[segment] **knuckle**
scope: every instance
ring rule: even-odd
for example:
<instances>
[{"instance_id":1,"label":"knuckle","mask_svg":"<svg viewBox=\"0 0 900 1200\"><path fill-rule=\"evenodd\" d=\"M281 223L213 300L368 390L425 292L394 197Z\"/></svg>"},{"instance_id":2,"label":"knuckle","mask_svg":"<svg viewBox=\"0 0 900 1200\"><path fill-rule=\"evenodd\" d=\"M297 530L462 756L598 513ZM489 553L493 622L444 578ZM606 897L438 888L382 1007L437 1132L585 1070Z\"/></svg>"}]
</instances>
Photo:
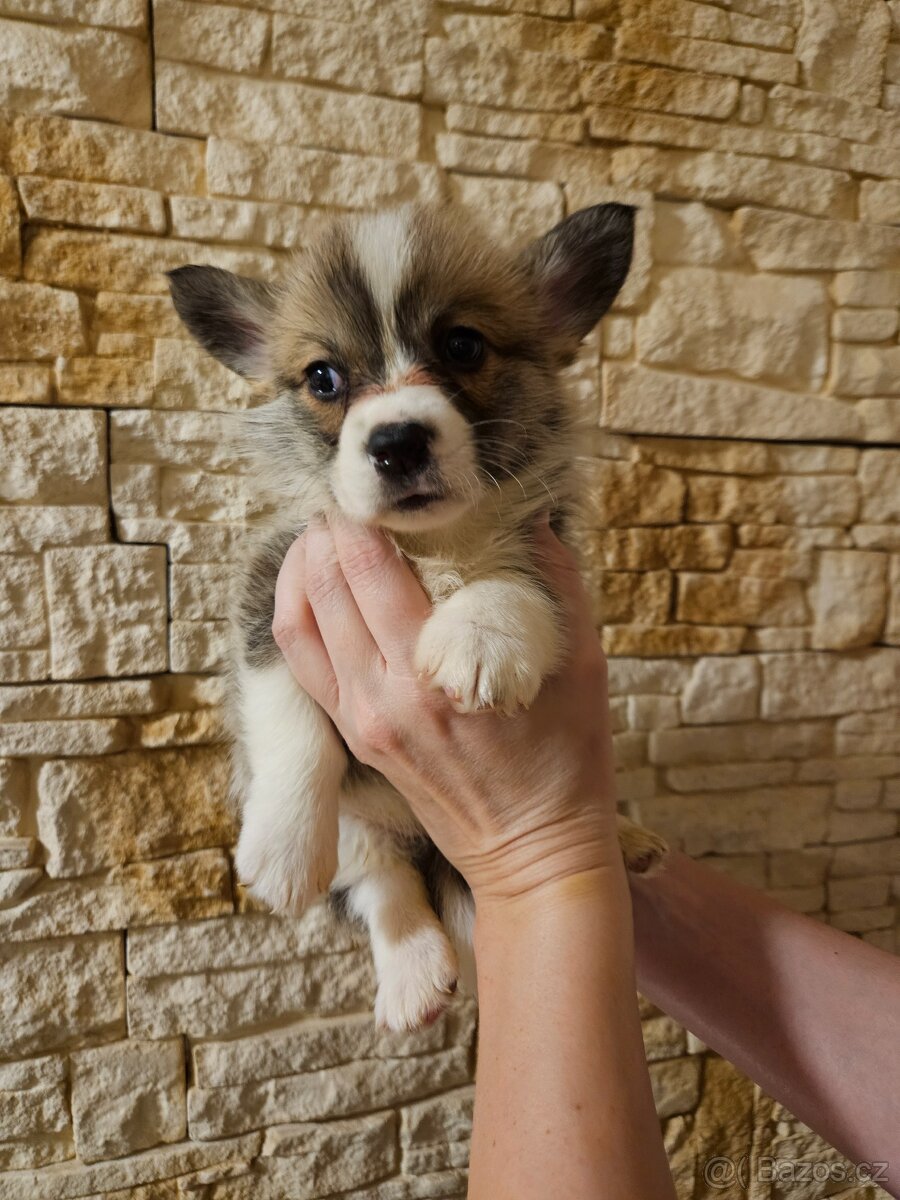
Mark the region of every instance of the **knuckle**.
<instances>
[{"instance_id":1,"label":"knuckle","mask_svg":"<svg viewBox=\"0 0 900 1200\"><path fill-rule=\"evenodd\" d=\"M399 733L394 724L385 714L369 706L365 706L358 712L355 724L361 738L369 749L380 754L390 754L398 749L400 742Z\"/></svg>"},{"instance_id":2,"label":"knuckle","mask_svg":"<svg viewBox=\"0 0 900 1200\"><path fill-rule=\"evenodd\" d=\"M342 563L345 574L349 577L358 578L363 578L379 572L383 569L384 561L384 551L382 545L373 539L361 539L355 541L347 547L342 556Z\"/></svg>"}]
</instances>

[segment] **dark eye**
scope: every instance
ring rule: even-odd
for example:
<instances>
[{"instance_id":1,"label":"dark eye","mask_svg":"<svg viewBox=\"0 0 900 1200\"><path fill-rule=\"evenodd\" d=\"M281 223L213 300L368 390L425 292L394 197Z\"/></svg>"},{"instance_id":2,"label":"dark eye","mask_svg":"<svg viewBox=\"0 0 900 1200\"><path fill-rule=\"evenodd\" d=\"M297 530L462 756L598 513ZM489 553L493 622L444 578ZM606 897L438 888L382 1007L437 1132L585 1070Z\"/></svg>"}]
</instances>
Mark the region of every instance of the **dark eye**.
<instances>
[{"instance_id":1,"label":"dark eye","mask_svg":"<svg viewBox=\"0 0 900 1200\"><path fill-rule=\"evenodd\" d=\"M346 385L344 379L336 369L324 361L318 361L311 364L306 371L306 377L311 393L320 400L329 401L338 399L343 395Z\"/></svg>"},{"instance_id":2,"label":"dark eye","mask_svg":"<svg viewBox=\"0 0 900 1200\"><path fill-rule=\"evenodd\" d=\"M473 369L480 365L484 357L485 346L483 336L477 330L462 326L451 328L446 334L444 340L444 357L451 363L458 367Z\"/></svg>"}]
</instances>

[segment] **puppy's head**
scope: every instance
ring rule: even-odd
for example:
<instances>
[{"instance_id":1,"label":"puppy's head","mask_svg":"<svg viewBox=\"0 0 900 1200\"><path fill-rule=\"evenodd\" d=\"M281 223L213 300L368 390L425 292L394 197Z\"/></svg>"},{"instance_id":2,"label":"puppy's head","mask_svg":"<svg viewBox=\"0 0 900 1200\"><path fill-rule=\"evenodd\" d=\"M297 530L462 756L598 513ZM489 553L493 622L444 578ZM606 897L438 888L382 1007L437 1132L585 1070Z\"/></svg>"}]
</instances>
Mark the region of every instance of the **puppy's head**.
<instances>
[{"instance_id":1,"label":"puppy's head","mask_svg":"<svg viewBox=\"0 0 900 1200\"><path fill-rule=\"evenodd\" d=\"M316 474L324 494L352 518L398 530L421 530L446 524L496 490L533 488L567 420L557 374L610 305L624 281L632 255L633 209L608 203L576 212L522 251L506 251L476 229L466 213L414 207L335 221L295 264L288 283L275 287L209 267L187 266L169 274L177 313L200 344L229 368L266 386L272 398L260 427L284 492L297 493L301 475Z\"/></svg>"}]
</instances>

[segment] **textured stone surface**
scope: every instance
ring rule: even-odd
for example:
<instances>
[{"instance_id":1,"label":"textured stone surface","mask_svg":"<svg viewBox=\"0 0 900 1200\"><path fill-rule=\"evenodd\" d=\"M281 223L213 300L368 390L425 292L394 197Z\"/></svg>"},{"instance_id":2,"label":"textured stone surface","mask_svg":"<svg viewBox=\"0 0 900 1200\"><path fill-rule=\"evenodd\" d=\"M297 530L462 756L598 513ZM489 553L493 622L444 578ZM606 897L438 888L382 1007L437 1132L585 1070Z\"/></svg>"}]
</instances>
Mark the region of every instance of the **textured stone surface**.
<instances>
[{"instance_id":1,"label":"textured stone surface","mask_svg":"<svg viewBox=\"0 0 900 1200\"><path fill-rule=\"evenodd\" d=\"M706 372L726 371L751 379L768 378L772 383L816 388L823 380L827 361L827 335L824 286L812 280L752 276L700 268L685 268L668 272L659 283L653 303L637 323L638 356L645 362ZM739 342L732 337L735 328L742 330Z\"/></svg>"},{"instance_id":2,"label":"textured stone surface","mask_svg":"<svg viewBox=\"0 0 900 1200\"><path fill-rule=\"evenodd\" d=\"M192 750L131 753L106 759L47 762L38 775L38 823L42 840L48 849L47 873L56 876L86 874L105 867L202 847L228 845L234 838L234 822L226 806L226 765L223 754L212 747ZM171 805L171 796L178 796L178 806Z\"/></svg>"},{"instance_id":3,"label":"textured stone surface","mask_svg":"<svg viewBox=\"0 0 900 1200\"><path fill-rule=\"evenodd\" d=\"M165 635L159 616L165 612L165 556L159 548L109 547L52 550L46 554L47 590L50 606L51 671L56 678L81 678L165 670L167 663Z\"/></svg>"},{"instance_id":4,"label":"textured stone surface","mask_svg":"<svg viewBox=\"0 0 900 1200\"><path fill-rule=\"evenodd\" d=\"M804 81L815 90L869 104L877 104L880 98L883 67L890 27L890 17L886 6L875 0L803 0L803 22L799 27L796 54L803 68Z\"/></svg>"},{"instance_id":5,"label":"textured stone surface","mask_svg":"<svg viewBox=\"0 0 900 1200\"><path fill-rule=\"evenodd\" d=\"M71 292L57 290L39 285L0 279L0 300L5 316L0 333L0 354L5 358L21 358L50 359L59 354L77 353L85 344L77 296Z\"/></svg>"},{"instance_id":6,"label":"textured stone surface","mask_svg":"<svg viewBox=\"0 0 900 1200\"><path fill-rule=\"evenodd\" d=\"M72 1057L72 1108L76 1149L84 1162L121 1157L161 1143L177 1142L185 1136L186 1124L184 1051L180 1038L148 1042L130 1038L128 1042L81 1051Z\"/></svg>"},{"instance_id":7,"label":"textured stone surface","mask_svg":"<svg viewBox=\"0 0 900 1200\"><path fill-rule=\"evenodd\" d=\"M4 1055L18 1057L47 1052L61 1046L84 1044L88 1040L107 1040L125 1035L125 985L120 936L104 934L69 940L50 941L46 944L6 945L0 952L0 1009L4 1031Z\"/></svg>"},{"instance_id":8,"label":"textured stone surface","mask_svg":"<svg viewBox=\"0 0 900 1200\"><path fill-rule=\"evenodd\" d=\"M149 59L146 45L136 37L94 29L65 30L46 25L0 19L0 43L3 63L0 103L12 108L94 117L145 127L150 124ZM95 70L98 59L103 61L103 71Z\"/></svg>"}]
</instances>

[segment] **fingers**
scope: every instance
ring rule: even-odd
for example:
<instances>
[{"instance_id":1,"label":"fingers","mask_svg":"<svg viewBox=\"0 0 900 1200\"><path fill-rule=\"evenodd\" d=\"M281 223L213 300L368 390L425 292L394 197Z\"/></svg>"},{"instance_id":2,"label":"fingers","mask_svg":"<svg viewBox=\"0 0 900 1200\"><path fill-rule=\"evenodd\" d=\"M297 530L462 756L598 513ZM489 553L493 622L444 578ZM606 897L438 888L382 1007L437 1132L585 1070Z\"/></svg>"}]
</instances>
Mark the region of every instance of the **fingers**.
<instances>
[{"instance_id":1,"label":"fingers","mask_svg":"<svg viewBox=\"0 0 900 1200\"><path fill-rule=\"evenodd\" d=\"M409 566L392 543L382 534L355 524L336 514L328 518L340 565L362 618L386 661L394 666L411 664L418 635L431 610L428 598Z\"/></svg>"},{"instance_id":2,"label":"fingers","mask_svg":"<svg viewBox=\"0 0 900 1200\"><path fill-rule=\"evenodd\" d=\"M290 547L278 575L275 593L275 605L272 629L274 638L289 668L305 691L331 715L336 711L339 694L335 673L306 594L306 536L301 534Z\"/></svg>"}]
</instances>

